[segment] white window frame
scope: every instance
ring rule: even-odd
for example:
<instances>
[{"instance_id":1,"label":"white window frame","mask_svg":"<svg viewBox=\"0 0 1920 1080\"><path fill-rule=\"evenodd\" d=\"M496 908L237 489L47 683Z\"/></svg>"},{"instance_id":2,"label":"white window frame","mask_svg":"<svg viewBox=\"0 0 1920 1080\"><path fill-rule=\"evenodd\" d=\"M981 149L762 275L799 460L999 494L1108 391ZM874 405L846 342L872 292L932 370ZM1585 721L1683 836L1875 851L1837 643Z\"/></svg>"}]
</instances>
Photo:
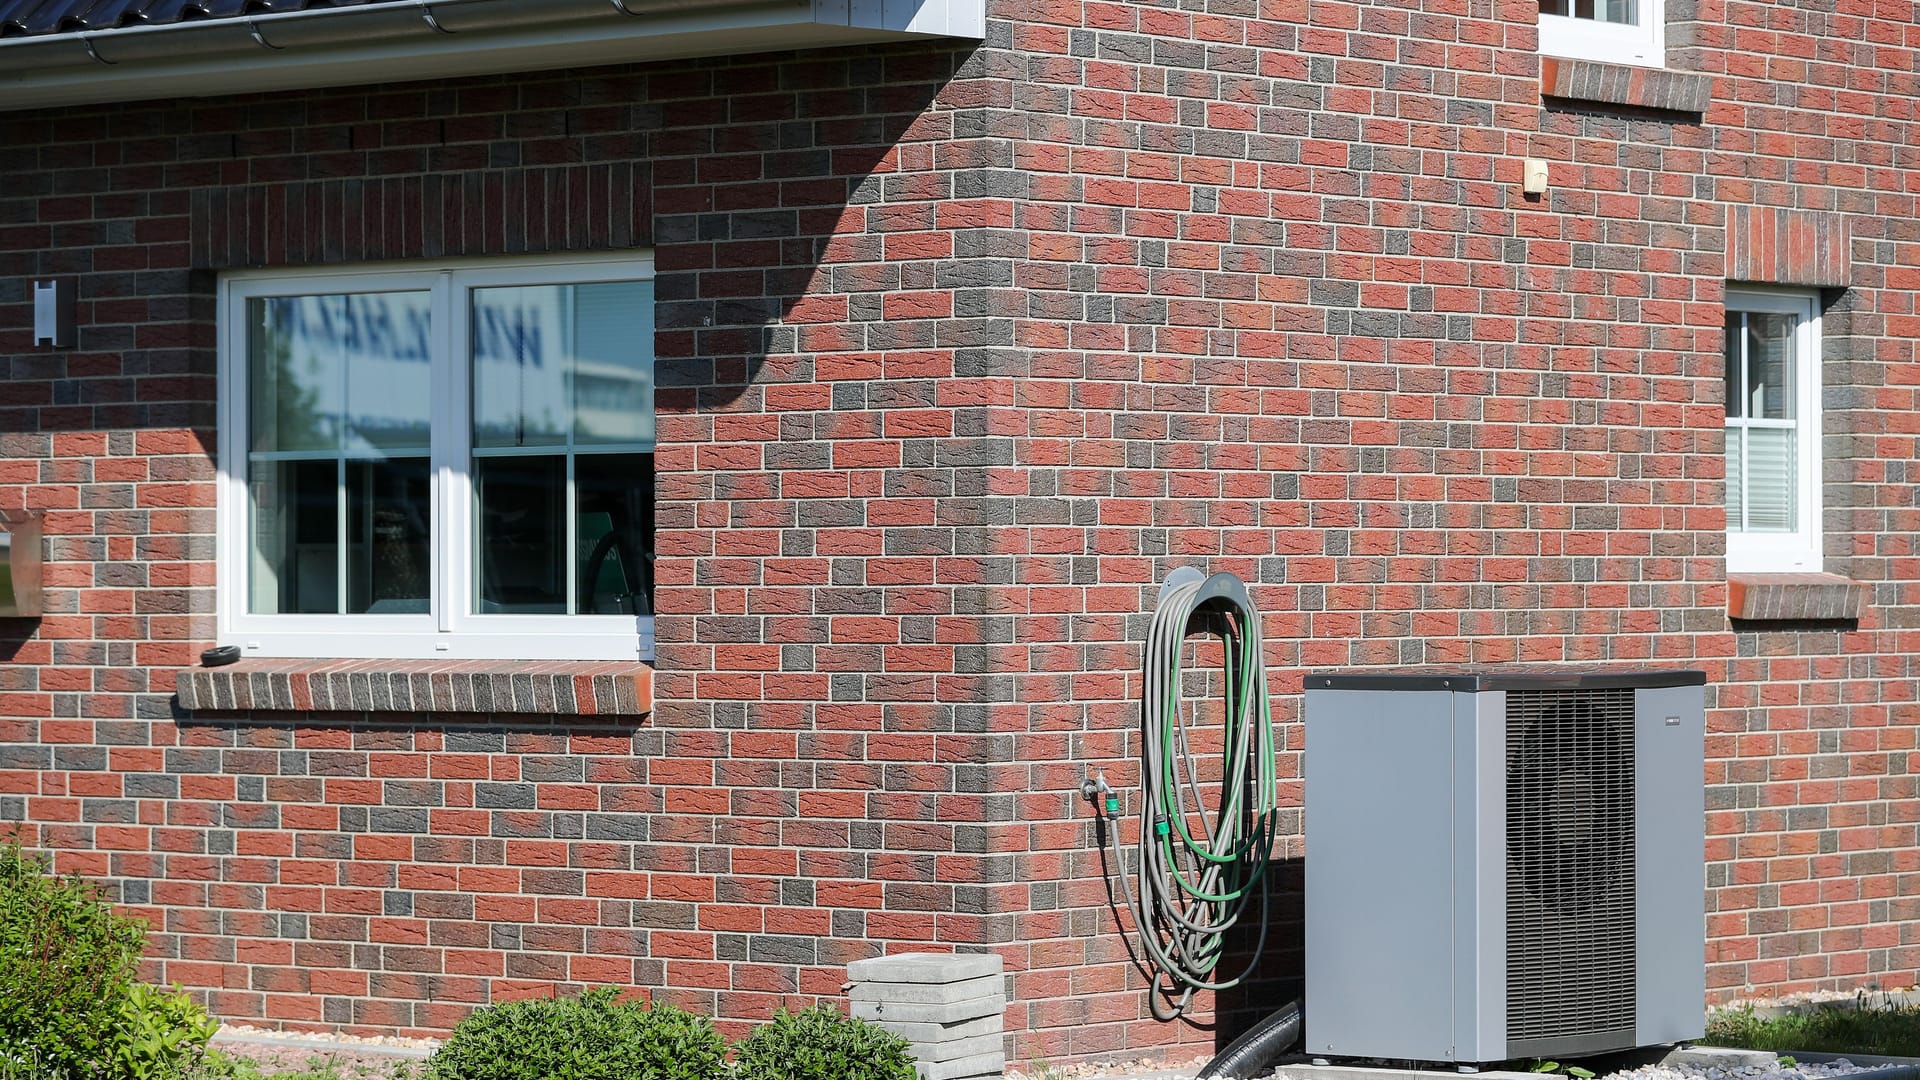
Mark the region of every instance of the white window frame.
<instances>
[{"instance_id":1,"label":"white window frame","mask_svg":"<svg viewBox=\"0 0 1920 1080\"><path fill-rule=\"evenodd\" d=\"M1727 290L1725 310L1796 315L1800 319L1795 333L1793 382L1796 430L1797 531L1790 533L1750 533L1738 531L1729 519L1727 541L1727 568L1730 573L1819 573L1823 568L1821 470L1821 307L1818 293L1802 290L1741 288Z\"/></svg>"},{"instance_id":2,"label":"white window frame","mask_svg":"<svg viewBox=\"0 0 1920 1080\"><path fill-rule=\"evenodd\" d=\"M1665 0L1639 0L1640 23L1632 25L1605 22L1595 19L1553 15L1542 12L1539 16L1539 51L1546 56L1657 68L1665 67Z\"/></svg>"},{"instance_id":3,"label":"white window frame","mask_svg":"<svg viewBox=\"0 0 1920 1080\"><path fill-rule=\"evenodd\" d=\"M621 282L654 279L653 254L647 251L613 255L457 260L428 264L231 272L218 284L219 362L216 595L218 641L240 646L244 656L323 658L486 660L652 660L654 652L653 617L646 615L533 615L473 613L474 520L470 443L471 373L467 290L478 287ZM431 536L430 601L428 614L254 614L247 609L251 541L247 443L248 303L253 298L402 290L431 291ZM637 336L653 347L653 310L648 307Z\"/></svg>"}]
</instances>

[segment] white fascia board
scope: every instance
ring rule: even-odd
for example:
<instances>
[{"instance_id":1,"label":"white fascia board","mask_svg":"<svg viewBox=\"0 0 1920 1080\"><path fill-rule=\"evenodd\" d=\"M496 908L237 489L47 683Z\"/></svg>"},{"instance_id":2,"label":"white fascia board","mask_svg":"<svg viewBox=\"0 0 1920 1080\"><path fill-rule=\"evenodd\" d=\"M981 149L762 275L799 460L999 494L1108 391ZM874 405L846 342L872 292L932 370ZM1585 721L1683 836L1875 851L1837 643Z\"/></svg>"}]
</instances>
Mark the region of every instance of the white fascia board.
<instances>
[{"instance_id":1,"label":"white fascia board","mask_svg":"<svg viewBox=\"0 0 1920 1080\"><path fill-rule=\"evenodd\" d=\"M290 14L0 40L0 111L372 84L947 37L984 37L984 0L715 0L698 4L628 0L628 15L614 3L600 0L589 8L546 0L424 0L419 3L324 9Z\"/></svg>"}]
</instances>

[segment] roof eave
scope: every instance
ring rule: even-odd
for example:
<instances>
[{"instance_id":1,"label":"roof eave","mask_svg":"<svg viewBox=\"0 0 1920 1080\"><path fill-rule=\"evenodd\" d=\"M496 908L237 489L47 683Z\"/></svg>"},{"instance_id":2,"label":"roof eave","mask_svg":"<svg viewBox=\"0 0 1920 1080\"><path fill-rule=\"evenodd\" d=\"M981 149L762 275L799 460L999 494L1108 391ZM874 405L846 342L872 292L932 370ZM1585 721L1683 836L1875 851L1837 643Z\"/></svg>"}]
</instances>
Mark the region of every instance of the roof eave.
<instances>
[{"instance_id":1,"label":"roof eave","mask_svg":"<svg viewBox=\"0 0 1920 1080\"><path fill-rule=\"evenodd\" d=\"M946 36L976 39L984 35L984 0L584 0L416 0L412 3L373 5L104 31L0 39L0 111L164 98L194 97L443 78Z\"/></svg>"}]
</instances>

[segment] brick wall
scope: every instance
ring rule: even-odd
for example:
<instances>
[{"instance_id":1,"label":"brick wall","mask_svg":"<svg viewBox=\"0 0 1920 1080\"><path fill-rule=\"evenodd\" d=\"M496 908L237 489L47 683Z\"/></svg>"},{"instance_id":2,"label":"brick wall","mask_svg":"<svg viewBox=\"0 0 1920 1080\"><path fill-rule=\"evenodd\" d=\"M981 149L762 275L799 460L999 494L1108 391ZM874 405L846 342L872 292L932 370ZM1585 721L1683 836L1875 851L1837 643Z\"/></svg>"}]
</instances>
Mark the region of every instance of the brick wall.
<instances>
[{"instance_id":1,"label":"brick wall","mask_svg":"<svg viewBox=\"0 0 1920 1080\"><path fill-rule=\"evenodd\" d=\"M733 1021L840 991L846 962L891 947L976 945L989 940L976 821L989 797L975 773L992 751L967 710L982 694L955 657L973 643L969 525L988 516L978 467L996 463L982 439L980 389L954 380L955 354L984 332L952 316L956 219L975 208L947 197L963 154L934 98L964 56L945 45L461 82L0 118L0 353L8 357L0 504L47 511L48 616L11 624L0 714L0 813L71 869L102 877L156 928L149 975L202 990L222 1016L371 1029L441 1030L477 1002L603 983L630 984ZM659 708L642 718L320 713L184 714L171 699L173 674L212 636L214 283L221 269L613 248L651 245L658 263L661 441ZM60 353L30 348L26 280L50 273L80 279L80 347Z\"/></svg>"},{"instance_id":2,"label":"brick wall","mask_svg":"<svg viewBox=\"0 0 1920 1080\"><path fill-rule=\"evenodd\" d=\"M1002 904L1016 916L1014 1027L1032 1028L1027 1055L1116 1055L1170 1036L1150 1023L1118 939L1078 782L1089 764L1106 763L1128 785L1139 641L1158 580L1175 564L1204 562L1259 583L1284 734L1284 800L1299 805L1298 677L1312 667L1562 660L1699 666L1710 673L1709 980L1712 997L1915 981L1915 820L1908 760L1919 724L1913 471L1920 420L1906 264L1916 209L1890 168L1913 131L1900 100L1911 52L1870 45L1905 33L1892 23L1755 2L1677 8L1675 63L1715 75L1715 101L1704 115L1541 97L1530 4L1226 4L1186 7L1068 2L1042 6L993 41L989 62L1013 83L982 126L1010 144L1005 187L1026 227L1013 276L1029 289L1003 369L1016 379L1014 521L994 546L1023 556L1015 646L1000 653L1013 677L1015 746L1003 786L1030 793L1000 843L1020 853ZM1753 205L1851 216L1850 290L1826 290L1826 569L1872 584L1872 608L1855 624L1730 623L1724 572L1721 320L1730 212ZM1298 818L1288 816L1275 979L1233 1000L1248 1009L1286 993L1297 968ZM1740 277L1831 286L1834 269L1816 244L1807 277L1773 263ZM1537 202L1520 193L1520 158L1549 159L1554 186Z\"/></svg>"},{"instance_id":3,"label":"brick wall","mask_svg":"<svg viewBox=\"0 0 1920 1080\"><path fill-rule=\"evenodd\" d=\"M1202 1051L1213 1032L1150 1021L1112 918L1079 782L1096 765L1127 786L1142 615L1166 569L1201 562L1246 576L1267 613L1288 816L1275 979L1298 972L1299 673L1320 666L1572 660L1699 665L1711 676L1709 978L1714 995L1910 981L1919 967L1911 778L1920 597L1915 549L1914 205L1892 169L1911 136L1899 26L1754 2L1701 4L1674 31L1676 61L1717 76L1705 116L1542 97L1528 4L1212 2L1204 14L1168 4L997 2L987 43L761 57L389 89L0 117L0 350L11 365L0 415L0 504L48 509L50 615L11 627L0 708L0 812L156 921L154 976L205 989L226 1016L431 1031L477 1000L600 982L634 982L735 1021L839 990L845 961L889 947L994 948L1008 958L1018 1059ZM658 257L662 419L658 709L629 721L389 715L179 716L167 690L211 632L212 281L222 267L603 247L651 241ZM1725 612L1720 331L1730 207L1825 210L1851 217L1852 288L1827 294L1827 569L1874 585L1857 625L1730 624ZM28 347L26 278L79 275L81 347L62 354ZM1552 160L1554 188L1537 202L1517 190L1522 156Z\"/></svg>"}]
</instances>

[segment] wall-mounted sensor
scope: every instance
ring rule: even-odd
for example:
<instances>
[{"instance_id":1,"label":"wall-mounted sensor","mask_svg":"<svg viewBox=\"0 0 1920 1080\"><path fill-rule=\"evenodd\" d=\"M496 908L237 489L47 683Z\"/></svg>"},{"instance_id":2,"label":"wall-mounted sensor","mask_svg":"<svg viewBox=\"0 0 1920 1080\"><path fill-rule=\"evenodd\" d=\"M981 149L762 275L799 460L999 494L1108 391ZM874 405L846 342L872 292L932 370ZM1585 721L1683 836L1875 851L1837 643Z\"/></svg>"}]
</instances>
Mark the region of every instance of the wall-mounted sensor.
<instances>
[{"instance_id":1,"label":"wall-mounted sensor","mask_svg":"<svg viewBox=\"0 0 1920 1080\"><path fill-rule=\"evenodd\" d=\"M33 281L34 319L34 344L62 348L72 347L75 339L75 287L72 279Z\"/></svg>"},{"instance_id":2,"label":"wall-mounted sensor","mask_svg":"<svg viewBox=\"0 0 1920 1080\"><path fill-rule=\"evenodd\" d=\"M1548 162L1544 159L1527 158L1523 164L1523 190L1526 194L1535 195L1543 194L1547 190L1549 181Z\"/></svg>"}]
</instances>

